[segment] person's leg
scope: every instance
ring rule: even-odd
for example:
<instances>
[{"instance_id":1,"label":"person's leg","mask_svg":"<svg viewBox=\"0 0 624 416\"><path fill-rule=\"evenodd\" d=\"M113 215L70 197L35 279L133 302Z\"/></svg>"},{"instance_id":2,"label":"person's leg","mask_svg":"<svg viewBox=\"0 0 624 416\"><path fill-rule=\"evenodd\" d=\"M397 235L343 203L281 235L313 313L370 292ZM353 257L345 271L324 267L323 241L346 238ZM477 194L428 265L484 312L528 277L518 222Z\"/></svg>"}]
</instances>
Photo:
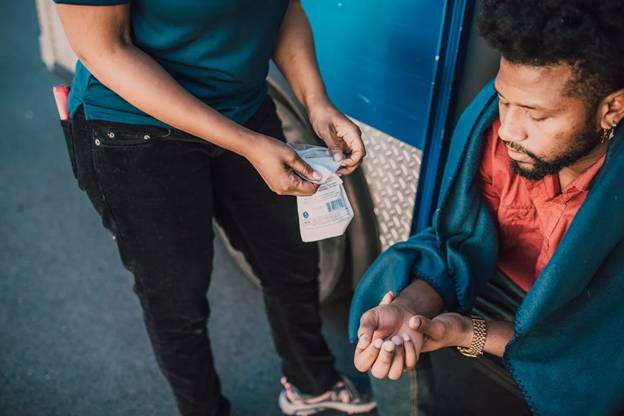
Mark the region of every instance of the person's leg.
<instances>
[{"instance_id":1,"label":"person's leg","mask_svg":"<svg viewBox=\"0 0 624 416\"><path fill-rule=\"evenodd\" d=\"M242 251L262 283L265 305L276 349L282 360L282 371L289 381L306 394L318 395L331 389L340 378L334 367L334 359L326 344L321 332L318 279L318 251L316 243L302 243L299 232L295 197L277 195L272 192L247 160L230 152L225 152L212 162L215 192L215 216L226 232L234 247ZM285 139L272 102L268 100L255 116L245 125L249 128L279 139Z\"/></svg>"},{"instance_id":2,"label":"person's leg","mask_svg":"<svg viewBox=\"0 0 624 416\"><path fill-rule=\"evenodd\" d=\"M134 274L136 292L142 305L146 327L160 368L169 381L182 414L208 416L227 415L228 403L221 395L219 380L215 372L206 324L209 312L206 295L210 280L213 252L212 212L213 208L210 164L211 150L207 145L174 141L169 130L142 126L130 126L101 122L77 122L73 134L79 181L102 216L104 223L115 235L124 265Z\"/></svg>"}]
</instances>

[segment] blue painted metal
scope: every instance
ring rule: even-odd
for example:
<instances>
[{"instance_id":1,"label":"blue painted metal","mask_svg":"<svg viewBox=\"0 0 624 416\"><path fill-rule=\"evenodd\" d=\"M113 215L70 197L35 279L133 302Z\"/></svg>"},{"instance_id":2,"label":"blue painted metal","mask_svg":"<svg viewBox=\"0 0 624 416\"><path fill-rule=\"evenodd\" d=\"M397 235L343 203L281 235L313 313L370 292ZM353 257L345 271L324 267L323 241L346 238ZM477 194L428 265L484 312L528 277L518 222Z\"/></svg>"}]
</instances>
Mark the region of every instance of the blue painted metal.
<instances>
[{"instance_id":1,"label":"blue painted metal","mask_svg":"<svg viewBox=\"0 0 624 416\"><path fill-rule=\"evenodd\" d=\"M439 54L440 58L436 72L435 88L428 114L429 124L423 153L423 157L412 225L412 232L422 229L429 225L434 208L438 198L438 193L447 147L446 142L450 137L452 126L448 126L454 101L454 92L458 79L458 65L463 57L462 51L465 50L465 41L468 30L463 30L472 13L473 4L467 0L448 0L446 4L445 16L439 46Z\"/></svg>"},{"instance_id":2,"label":"blue painted metal","mask_svg":"<svg viewBox=\"0 0 624 416\"><path fill-rule=\"evenodd\" d=\"M390 0L382 2L375 0L301 0L313 29L320 69L332 100L345 113L411 145L424 150L413 222L413 232L427 225L435 202L445 151L445 139L464 36L463 27L472 10L471 0Z\"/></svg>"},{"instance_id":3,"label":"blue painted metal","mask_svg":"<svg viewBox=\"0 0 624 416\"><path fill-rule=\"evenodd\" d=\"M436 74L439 39L443 22L444 1L438 0L303 0L302 3L307 13L313 29L320 69L325 81L331 100L345 113L411 145L419 148L423 147L427 130L430 101L433 96L433 82Z\"/></svg>"}]
</instances>

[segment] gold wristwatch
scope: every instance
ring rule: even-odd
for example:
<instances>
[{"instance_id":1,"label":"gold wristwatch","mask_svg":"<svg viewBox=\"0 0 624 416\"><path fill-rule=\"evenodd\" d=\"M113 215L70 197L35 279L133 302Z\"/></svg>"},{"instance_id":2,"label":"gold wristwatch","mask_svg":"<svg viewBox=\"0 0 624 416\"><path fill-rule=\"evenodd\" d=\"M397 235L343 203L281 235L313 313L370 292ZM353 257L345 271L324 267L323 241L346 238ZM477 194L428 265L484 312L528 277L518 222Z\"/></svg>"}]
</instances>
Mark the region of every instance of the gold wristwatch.
<instances>
[{"instance_id":1,"label":"gold wristwatch","mask_svg":"<svg viewBox=\"0 0 624 416\"><path fill-rule=\"evenodd\" d=\"M458 346L457 348L459 352L463 355L468 357L475 358L479 357L483 355L483 349L485 345L487 334L487 328L486 321L480 318L472 317L473 329L473 335L470 347L466 347Z\"/></svg>"}]
</instances>

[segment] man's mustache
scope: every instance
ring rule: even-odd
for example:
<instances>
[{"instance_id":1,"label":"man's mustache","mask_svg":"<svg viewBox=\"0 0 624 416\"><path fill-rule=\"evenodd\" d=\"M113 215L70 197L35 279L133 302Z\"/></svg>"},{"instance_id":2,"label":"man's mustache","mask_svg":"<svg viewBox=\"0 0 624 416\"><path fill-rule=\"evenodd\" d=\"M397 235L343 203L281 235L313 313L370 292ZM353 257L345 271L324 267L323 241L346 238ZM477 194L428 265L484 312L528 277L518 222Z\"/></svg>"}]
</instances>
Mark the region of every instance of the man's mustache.
<instances>
[{"instance_id":1,"label":"man's mustache","mask_svg":"<svg viewBox=\"0 0 624 416\"><path fill-rule=\"evenodd\" d=\"M506 141L501 139L504 144L508 147L517 152L519 152L527 154L527 153L526 149L514 142Z\"/></svg>"},{"instance_id":2,"label":"man's mustache","mask_svg":"<svg viewBox=\"0 0 624 416\"><path fill-rule=\"evenodd\" d=\"M536 155L514 142L512 142L501 139L502 142L508 147L517 152L522 153L526 155L535 160L541 161L541 159L536 156Z\"/></svg>"}]
</instances>

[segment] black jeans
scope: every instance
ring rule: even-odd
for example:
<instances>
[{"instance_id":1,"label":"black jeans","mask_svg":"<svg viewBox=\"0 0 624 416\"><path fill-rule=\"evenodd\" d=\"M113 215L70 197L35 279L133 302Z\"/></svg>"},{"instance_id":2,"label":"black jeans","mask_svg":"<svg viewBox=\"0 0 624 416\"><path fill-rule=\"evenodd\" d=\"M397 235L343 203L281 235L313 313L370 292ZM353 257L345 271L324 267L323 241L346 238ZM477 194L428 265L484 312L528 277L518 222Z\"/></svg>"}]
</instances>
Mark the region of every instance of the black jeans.
<instances>
[{"instance_id":1,"label":"black jeans","mask_svg":"<svg viewBox=\"0 0 624 416\"><path fill-rule=\"evenodd\" d=\"M300 242L295 198L274 195L248 161L237 155L174 129L85 120L80 110L71 125L70 154L78 181L103 219L104 226L114 233L124 266L134 274L134 289L142 305L145 323L159 365L171 386L183 415L228 415L229 404L221 395L219 380L214 368L207 327L209 311L206 295L209 286L213 259L213 216L221 224L234 247L243 252L262 283L264 299L275 346L282 360L282 372L295 385L306 393L319 394L327 390L338 380L333 357L322 337L318 295L318 245ZM284 140L284 135L272 101L268 99L246 125L250 129Z\"/></svg>"}]
</instances>

